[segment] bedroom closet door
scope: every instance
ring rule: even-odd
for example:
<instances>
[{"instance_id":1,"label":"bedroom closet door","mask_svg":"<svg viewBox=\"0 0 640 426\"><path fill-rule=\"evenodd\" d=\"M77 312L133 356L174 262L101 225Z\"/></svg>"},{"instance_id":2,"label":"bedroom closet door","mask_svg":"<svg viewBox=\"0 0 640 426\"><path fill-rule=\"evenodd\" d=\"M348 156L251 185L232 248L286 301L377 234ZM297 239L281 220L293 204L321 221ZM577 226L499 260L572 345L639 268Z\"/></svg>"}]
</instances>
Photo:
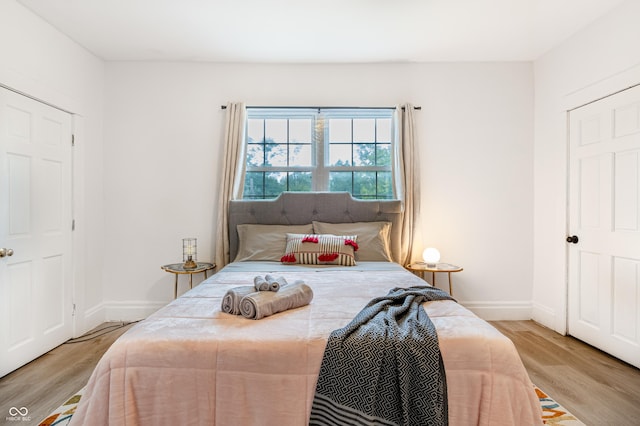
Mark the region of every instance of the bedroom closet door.
<instances>
[{"instance_id":1,"label":"bedroom closet door","mask_svg":"<svg viewBox=\"0 0 640 426\"><path fill-rule=\"evenodd\" d=\"M0 87L0 378L70 338L72 333L71 256L71 116L67 113Z\"/></svg>"},{"instance_id":2,"label":"bedroom closet door","mask_svg":"<svg viewBox=\"0 0 640 426\"><path fill-rule=\"evenodd\" d=\"M569 113L570 137L569 233L567 240L569 251L569 289L568 322L569 334L640 368L640 85L574 110Z\"/></svg>"}]
</instances>

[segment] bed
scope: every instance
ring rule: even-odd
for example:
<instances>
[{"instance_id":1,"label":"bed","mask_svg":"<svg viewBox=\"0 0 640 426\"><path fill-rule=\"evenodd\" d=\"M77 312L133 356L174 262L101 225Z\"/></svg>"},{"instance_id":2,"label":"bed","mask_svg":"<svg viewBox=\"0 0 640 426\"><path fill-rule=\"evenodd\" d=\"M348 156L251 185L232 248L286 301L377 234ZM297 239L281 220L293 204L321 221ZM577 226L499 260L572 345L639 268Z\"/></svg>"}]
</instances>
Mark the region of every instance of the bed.
<instances>
[{"instance_id":1,"label":"bed","mask_svg":"<svg viewBox=\"0 0 640 426\"><path fill-rule=\"evenodd\" d=\"M386 294L391 287L425 286L425 282L395 262L399 258L402 215L400 201L356 201L347 193L283 193L277 200L232 201L230 205L229 242L230 258L236 260L205 281L134 326L114 343L99 362L90 379L71 424L155 425L164 424L225 425L308 425L320 366L329 334L350 322L370 299ZM426 302L423 306L436 328L446 374L449 425L542 425L540 406L532 384L512 342L487 323L453 300ZM222 312L221 303L228 290L247 285L255 276L275 274L290 282L301 280L313 290L313 300L307 305L255 320ZM359 252L352 267L335 264L288 264L281 261L291 239L300 234L344 235L358 237Z\"/></svg>"}]
</instances>

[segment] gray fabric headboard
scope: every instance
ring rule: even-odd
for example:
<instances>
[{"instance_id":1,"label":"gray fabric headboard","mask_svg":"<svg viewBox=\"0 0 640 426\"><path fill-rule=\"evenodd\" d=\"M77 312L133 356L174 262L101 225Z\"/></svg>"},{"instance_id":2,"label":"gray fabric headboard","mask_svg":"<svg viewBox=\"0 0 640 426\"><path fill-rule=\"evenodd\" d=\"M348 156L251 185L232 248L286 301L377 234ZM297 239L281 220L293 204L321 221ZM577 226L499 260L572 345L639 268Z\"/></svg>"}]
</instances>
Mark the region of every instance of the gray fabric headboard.
<instances>
[{"instance_id":1,"label":"gray fabric headboard","mask_svg":"<svg viewBox=\"0 0 640 426\"><path fill-rule=\"evenodd\" d=\"M283 192L278 198L270 200L231 200L229 207L229 228L230 260L235 259L238 249L238 241L237 224L268 224L291 225L309 224L313 221L335 223L388 221L392 223L391 234L391 248L393 259L397 262L400 258L400 243L402 224L402 205L400 200L355 200L348 192Z\"/></svg>"}]
</instances>

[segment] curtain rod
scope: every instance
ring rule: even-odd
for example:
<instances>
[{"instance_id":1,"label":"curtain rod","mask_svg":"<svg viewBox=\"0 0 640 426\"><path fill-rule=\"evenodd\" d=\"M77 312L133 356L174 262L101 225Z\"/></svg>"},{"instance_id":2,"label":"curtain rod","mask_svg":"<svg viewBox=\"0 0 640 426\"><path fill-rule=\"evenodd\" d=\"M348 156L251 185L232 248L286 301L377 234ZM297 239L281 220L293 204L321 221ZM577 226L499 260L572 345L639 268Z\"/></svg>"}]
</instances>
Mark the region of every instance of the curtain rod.
<instances>
[{"instance_id":1,"label":"curtain rod","mask_svg":"<svg viewBox=\"0 0 640 426\"><path fill-rule=\"evenodd\" d=\"M307 107L297 106L247 106L247 108L275 109L393 109L396 107L346 107L342 106L338 107L331 107L323 106L325 107L311 106ZM414 110L421 110L421 106L413 106ZM224 110L228 107L225 105L221 105L221 109ZM401 108L404 109L404 107Z\"/></svg>"}]
</instances>

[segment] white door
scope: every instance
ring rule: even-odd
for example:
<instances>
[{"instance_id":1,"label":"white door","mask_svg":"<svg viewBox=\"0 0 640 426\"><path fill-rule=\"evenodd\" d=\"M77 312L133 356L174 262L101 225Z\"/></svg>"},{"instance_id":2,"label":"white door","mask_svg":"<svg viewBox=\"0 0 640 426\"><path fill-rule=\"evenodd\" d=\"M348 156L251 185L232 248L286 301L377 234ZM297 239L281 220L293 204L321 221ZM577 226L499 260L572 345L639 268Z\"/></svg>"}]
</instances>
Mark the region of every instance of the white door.
<instances>
[{"instance_id":1,"label":"white door","mask_svg":"<svg viewBox=\"0 0 640 426\"><path fill-rule=\"evenodd\" d=\"M0 87L0 249L0 281L0 377L27 363L68 339L72 334L71 255L71 116L67 113Z\"/></svg>"},{"instance_id":2,"label":"white door","mask_svg":"<svg viewBox=\"0 0 640 426\"><path fill-rule=\"evenodd\" d=\"M640 85L574 110L569 113L570 133L569 237L578 237L577 242L567 241L569 248L569 287L568 326L570 334L631 364L640 367Z\"/></svg>"}]
</instances>

